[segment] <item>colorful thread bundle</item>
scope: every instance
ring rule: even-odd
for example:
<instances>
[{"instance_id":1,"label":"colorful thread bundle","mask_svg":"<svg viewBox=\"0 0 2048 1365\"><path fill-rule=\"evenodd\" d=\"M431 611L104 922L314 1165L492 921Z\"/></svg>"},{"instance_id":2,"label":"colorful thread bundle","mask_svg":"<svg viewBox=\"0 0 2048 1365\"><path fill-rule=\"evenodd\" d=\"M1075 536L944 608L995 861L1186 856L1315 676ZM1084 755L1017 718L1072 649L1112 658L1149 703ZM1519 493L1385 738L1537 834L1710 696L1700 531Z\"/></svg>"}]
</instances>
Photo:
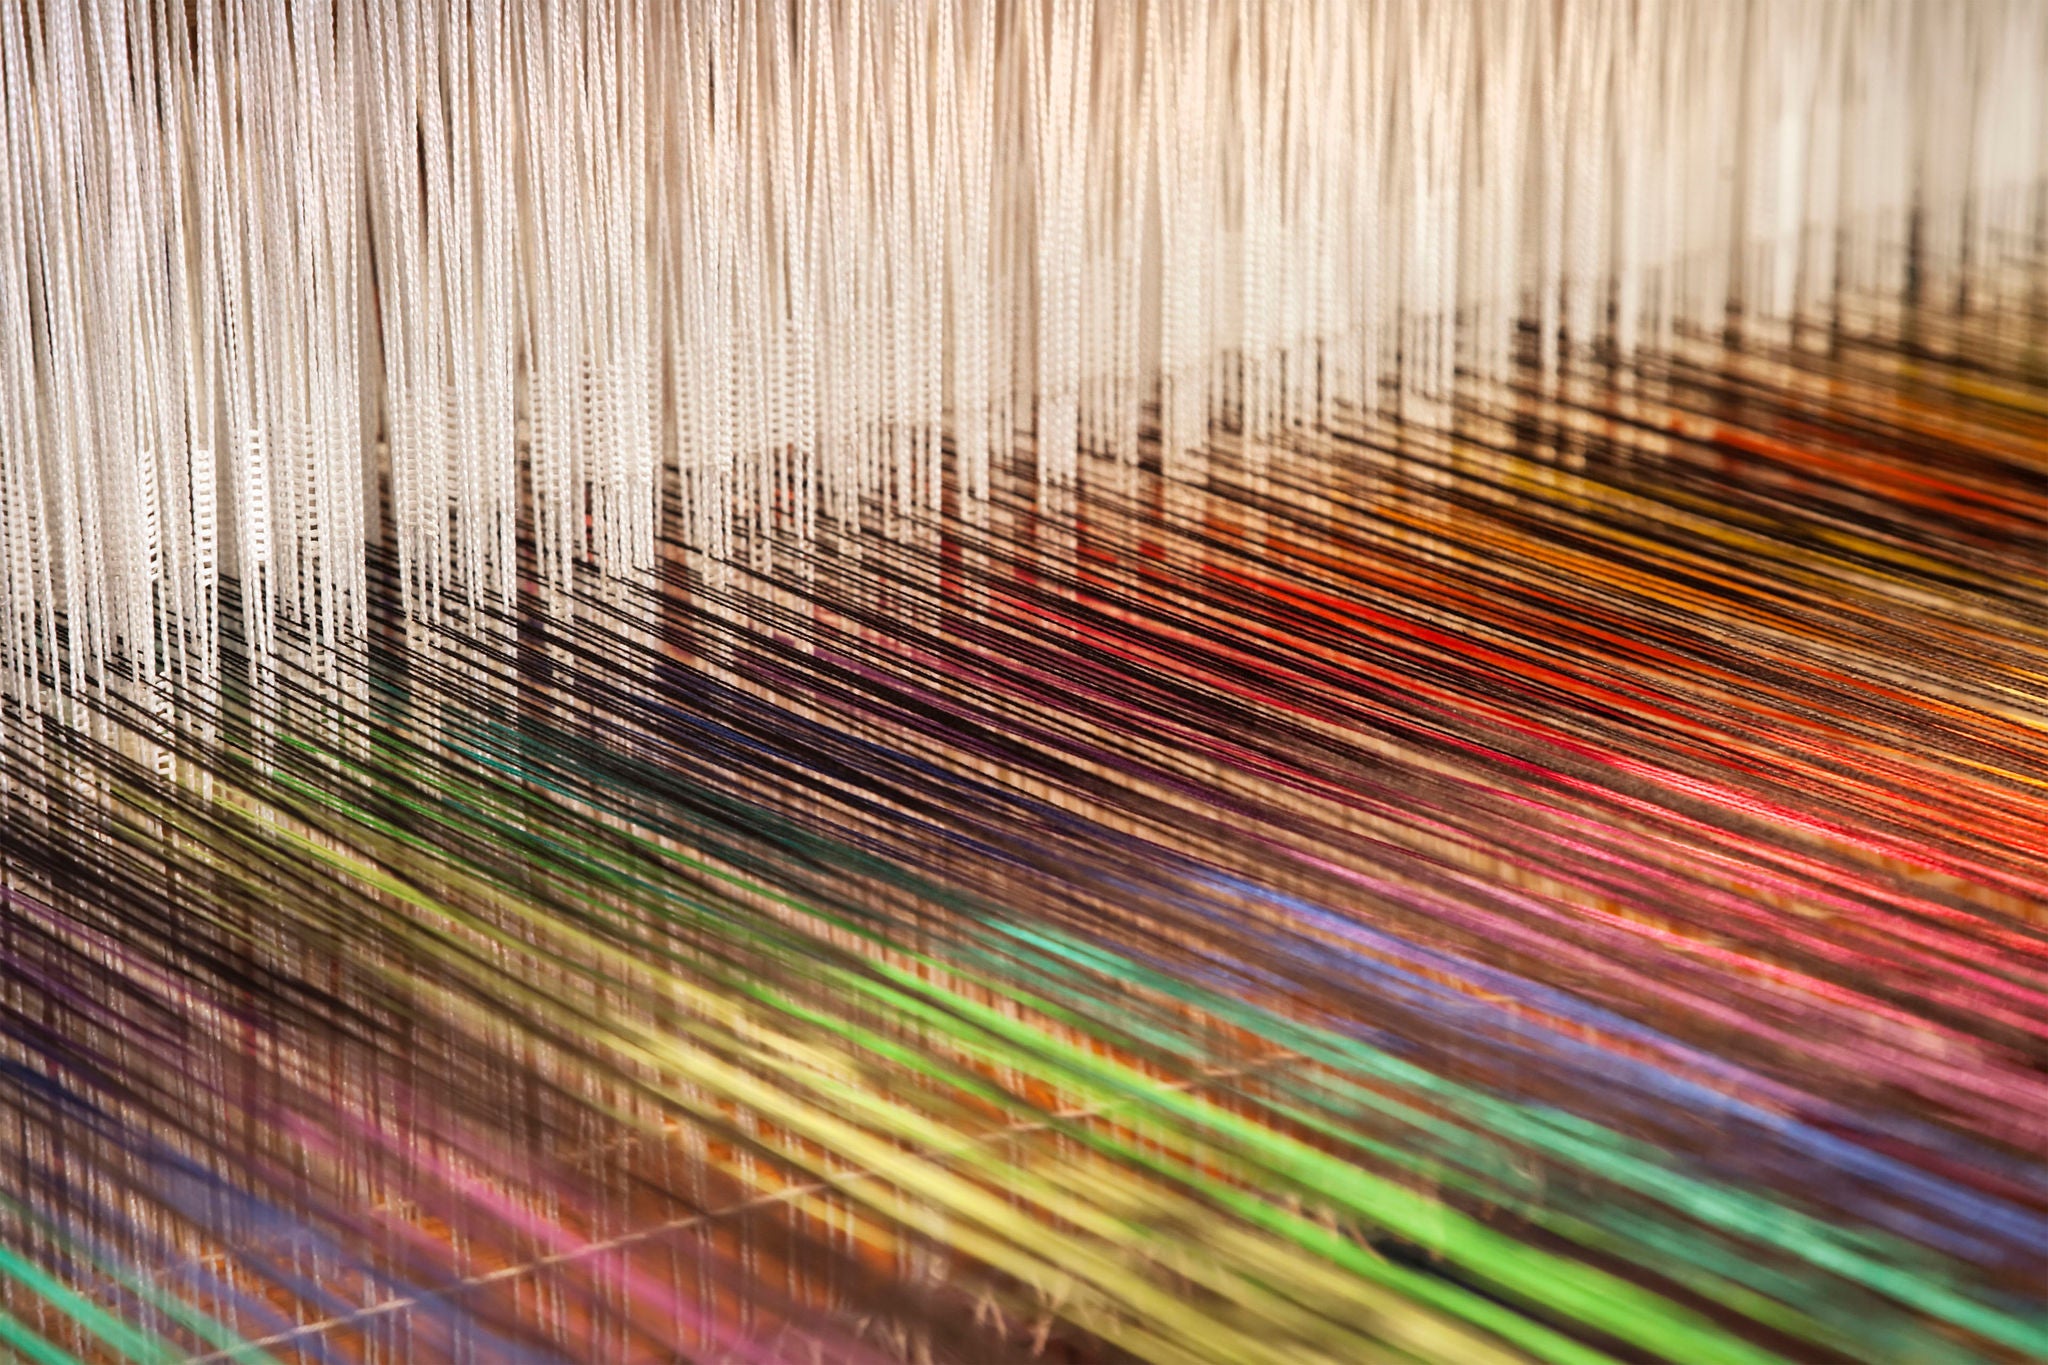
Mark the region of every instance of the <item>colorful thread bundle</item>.
<instances>
[{"instance_id":1,"label":"colorful thread bundle","mask_svg":"<svg viewBox=\"0 0 2048 1365\"><path fill-rule=\"evenodd\" d=\"M10 667L0 714L0 1355L36 1361L1562 1362L2019 1362L2048 1356L2048 278L2041 156L2048 9L2016 3L1133 5L201 5L0 5L0 534Z\"/></svg>"},{"instance_id":2,"label":"colorful thread bundle","mask_svg":"<svg viewBox=\"0 0 2048 1365\"><path fill-rule=\"evenodd\" d=\"M2044 1350L2042 812L2043 398L2012 374L1851 347L1835 360L1695 356L1588 406L1539 398L1461 416L1457 434L1332 437L1285 477L1222 457L1206 490L1106 465L1070 509L1002 479L985 511L710 589L676 559L637 613L595 591L569 616L528 595L489 648L458 627L420 648L395 622L347 688L301 672L173 739L179 780L168 783L119 742L149 722L131 711L7 754L7 1338L34 1360L849 1359L2015 1361Z\"/></svg>"}]
</instances>

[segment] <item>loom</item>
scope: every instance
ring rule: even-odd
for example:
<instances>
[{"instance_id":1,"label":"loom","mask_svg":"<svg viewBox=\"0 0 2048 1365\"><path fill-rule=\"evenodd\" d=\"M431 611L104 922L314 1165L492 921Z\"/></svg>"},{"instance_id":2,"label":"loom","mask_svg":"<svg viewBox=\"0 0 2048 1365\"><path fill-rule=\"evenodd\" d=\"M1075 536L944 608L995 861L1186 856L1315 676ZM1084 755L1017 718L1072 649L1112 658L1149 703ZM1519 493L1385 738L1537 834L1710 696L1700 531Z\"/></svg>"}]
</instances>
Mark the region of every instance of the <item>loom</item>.
<instances>
[{"instance_id":1,"label":"loom","mask_svg":"<svg viewBox=\"0 0 2048 1365\"><path fill-rule=\"evenodd\" d=\"M2017 1365L2048 1350L2048 2L1998 0L0 0L0 1357L37 1362L902 1362Z\"/></svg>"}]
</instances>

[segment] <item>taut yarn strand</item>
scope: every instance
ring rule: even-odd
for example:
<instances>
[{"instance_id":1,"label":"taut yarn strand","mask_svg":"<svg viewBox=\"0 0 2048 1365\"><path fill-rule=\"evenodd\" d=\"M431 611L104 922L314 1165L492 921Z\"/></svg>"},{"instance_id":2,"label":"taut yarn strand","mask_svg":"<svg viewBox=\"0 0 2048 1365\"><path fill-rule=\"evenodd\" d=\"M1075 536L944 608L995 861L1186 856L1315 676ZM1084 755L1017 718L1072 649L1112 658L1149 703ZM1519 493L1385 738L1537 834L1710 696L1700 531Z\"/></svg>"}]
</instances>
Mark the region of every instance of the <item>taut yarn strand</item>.
<instances>
[{"instance_id":1,"label":"taut yarn strand","mask_svg":"<svg viewBox=\"0 0 2048 1365\"><path fill-rule=\"evenodd\" d=\"M2041 0L0 0L0 1358L64 1365L125 1361L1322 1365L2012 1365L2048 1358L2048 12Z\"/></svg>"},{"instance_id":2,"label":"taut yarn strand","mask_svg":"<svg viewBox=\"0 0 2048 1365\"><path fill-rule=\"evenodd\" d=\"M39 708L96 687L178 699L218 685L223 577L239 582L251 662L269 660L287 623L324 652L361 645L370 622L364 568L388 517L408 611L428 621L510 598L522 525L553 588L567 593L579 564L628 581L654 569L664 487L680 495L689 542L725 562L736 534L854 528L935 510L948 463L969 497L986 497L988 454L1025 435L1044 484L1071 485L1081 448L1132 461L1155 411L1174 470L1198 474L1210 431L1227 427L1259 450L1349 412L1443 423L1455 390L1484 394L1509 379L1521 326L1534 323L1543 374L1572 352L1629 364L1689 336L1872 329L1907 302L1981 312L2023 296L2042 239L2048 12L2037 0L1461 0L1304 0L1300 3L646 3L66 3L10 6L0 38L8 154L0 185L0 524L10 696Z\"/></svg>"}]
</instances>

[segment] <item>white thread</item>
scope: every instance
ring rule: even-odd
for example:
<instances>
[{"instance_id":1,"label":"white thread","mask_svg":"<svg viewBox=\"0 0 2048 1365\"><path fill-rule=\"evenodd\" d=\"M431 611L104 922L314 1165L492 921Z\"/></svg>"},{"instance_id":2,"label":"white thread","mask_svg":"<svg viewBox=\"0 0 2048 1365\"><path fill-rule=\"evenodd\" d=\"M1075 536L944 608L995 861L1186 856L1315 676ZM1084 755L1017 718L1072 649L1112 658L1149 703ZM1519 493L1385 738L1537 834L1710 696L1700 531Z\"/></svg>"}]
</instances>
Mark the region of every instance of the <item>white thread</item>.
<instances>
[{"instance_id":1,"label":"white thread","mask_svg":"<svg viewBox=\"0 0 2048 1365\"><path fill-rule=\"evenodd\" d=\"M564 609L579 575L645 576L676 537L712 578L735 553L936 510L950 479L967 501L987 497L1022 423L1045 485L1072 485L1085 450L1134 464L1156 408L1160 464L1171 479L1201 478L1212 422L1235 425L1254 459L1298 431L1378 411L1386 378L1410 418L1443 421L1465 375L1506 380L1527 319L1544 373L1597 344L1625 359L1742 315L1773 326L1877 328L1904 304L1914 249L1923 307L1988 307L2025 288L2048 225L2048 5L2039 0L1471 0L1016 0L726 0L487 6L448 0L203 0L193 5L58 0L0 11L0 679L18 706L164 677L201 695L220 674L223 577L240 581L241 627L257 665L302 642L327 664L364 635L381 483L408 614L469 620L514 593L523 517L551 609ZM684 519L664 525L661 497L672 476Z\"/></svg>"}]
</instances>

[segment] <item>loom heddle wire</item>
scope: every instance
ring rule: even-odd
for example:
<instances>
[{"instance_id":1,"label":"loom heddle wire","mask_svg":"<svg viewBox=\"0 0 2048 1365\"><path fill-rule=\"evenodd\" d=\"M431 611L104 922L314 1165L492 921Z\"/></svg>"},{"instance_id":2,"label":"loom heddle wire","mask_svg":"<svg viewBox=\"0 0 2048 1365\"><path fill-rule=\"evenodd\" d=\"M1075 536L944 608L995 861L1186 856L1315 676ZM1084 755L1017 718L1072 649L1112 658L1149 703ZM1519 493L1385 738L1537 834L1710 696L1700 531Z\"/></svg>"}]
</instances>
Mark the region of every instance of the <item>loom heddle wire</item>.
<instances>
[{"instance_id":1,"label":"loom heddle wire","mask_svg":"<svg viewBox=\"0 0 2048 1365\"><path fill-rule=\"evenodd\" d=\"M2048 18L2035 0L1795 0L1769 5L1633 0L1157 5L892 3L666 6L623 0L509 10L416 0L264 6L68 0L8 16L4 318L11 687L39 707L42 661L64 659L64 694L122 684L174 700L185 677L213 686L221 574L242 583L252 659L266 658L284 616L328 654L368 629L363 568L387 491L409 609L509 596L523 518L562 592L582 561L626 579L652 571L665 484L678 485L694 543L723 563L736 523L845 527L933 510L949 446L971 497L985 493L987 451L1028 430L1041 481L1069 486L1083 445L1131 460L1152 389L1180 473L1220 423L1260 452L1345 410L1441 419L1457 384L1504 381L1523 318L1536 323L1540 371L1599 347L1624 364L1733 324L1760 338L1884 323L1906 298L1983 306L2020 289L2041 237Z\"/></svg>"}]
</instances>

